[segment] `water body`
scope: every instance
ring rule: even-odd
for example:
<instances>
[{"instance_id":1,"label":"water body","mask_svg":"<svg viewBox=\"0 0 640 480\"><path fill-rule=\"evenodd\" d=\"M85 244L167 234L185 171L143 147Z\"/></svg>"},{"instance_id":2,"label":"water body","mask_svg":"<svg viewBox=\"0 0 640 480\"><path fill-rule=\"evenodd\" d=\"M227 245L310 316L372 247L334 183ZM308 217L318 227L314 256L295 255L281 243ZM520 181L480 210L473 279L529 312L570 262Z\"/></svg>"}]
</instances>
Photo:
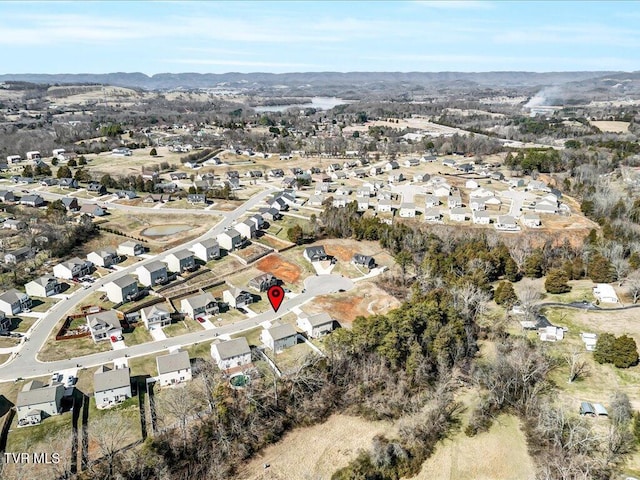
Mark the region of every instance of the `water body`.
<instances>
[{"instance_id":1,"label":"water body","mask_svg":"<svg viewBox=\"0 0 640 480\"><path fill-rule=\"evenodd\" d=\"M172 235L191 229L193 227L191 225L181 224L168 224L166 225L158 225L151 227L147 228L140 233L143 235L149 237L158 237Z\"/></svg>"},{"instance_id":2,"label":"water body","mask_svg":"<svg viewBox=\"0 0 640 480\"><path fill-rule=\"evenodd\" d=\"M308 108L314 108L318 110L328 110L336 106L346 104L351 102L335 97L312 97L310 103L298 104L290 104L271 106L257 106L253 108L258 112L283 112L291 108L303 109Z\"/></svg>"}]
</instances>

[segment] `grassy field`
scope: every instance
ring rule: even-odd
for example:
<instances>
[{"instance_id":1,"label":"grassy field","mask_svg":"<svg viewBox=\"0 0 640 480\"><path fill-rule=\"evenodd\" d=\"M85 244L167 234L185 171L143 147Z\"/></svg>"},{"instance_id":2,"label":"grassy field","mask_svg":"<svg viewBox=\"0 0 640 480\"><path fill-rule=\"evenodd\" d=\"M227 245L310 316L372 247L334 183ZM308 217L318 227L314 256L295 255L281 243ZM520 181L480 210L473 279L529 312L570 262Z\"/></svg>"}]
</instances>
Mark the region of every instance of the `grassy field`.
<instances>
[{"instance_id":1,"label":"grassy field","mask_svg":"<svg viewBox=\"0 0 640 480\"><path fill-rule=\"evenodd\" d=\"M203 327L196 321L190 318L186 317L181 321L174 322L170 325L163 328L164 333L168 337L173 337L183 335L191 332L203 330Z\"/></svg>"},{"instance_id":2,"label":"grassy field","mask_svg":"<svg viewBox=\"0 0 640 480\"><path fill-rule=\"evenodd\" d=\"M13 317L11 320L11 326L10 330L13 332L18 332L23 333L27 332L30 327L36 322L37 318L21 316L19 317Z\"/></svg>"},{"instance_id":3,"label":"grassy field","mask_svg":"<svg viewBox=\"0 0 640 480\"><path fill-rule=\"evenodd\" d=\"M0 348L10 348L15 346L19 344L20 343L20 339L10 337L6 337L2 336L4 337L0 337Z\"/></svg>"},{"instance_id":4,"label":"grassy field","mask_svg":"<svg viewBox=\"0 0 640 480\"><path fill-rule=\"evenodd\" d=\"M53 361L73 358L100 352L109 351L111 348L109 341L103 341L96 344L90 336L86 337L67 340L56 341L53 334L47 341L44 346L40 351L37 358L42 361Z\"/></svg>"},{"instance_id":5,"label":"grassy field","mask_svg":"<svg viewBox=\"0 0 640 480\"><path fill-rule=\"evenodd\" d=\"M149 342L153 341L153 338L149 332L144 326L142 322L138 322L140 323L128 333L123 333L124 341L127 346L131 346Z\"/></svg>"}]
</instances>

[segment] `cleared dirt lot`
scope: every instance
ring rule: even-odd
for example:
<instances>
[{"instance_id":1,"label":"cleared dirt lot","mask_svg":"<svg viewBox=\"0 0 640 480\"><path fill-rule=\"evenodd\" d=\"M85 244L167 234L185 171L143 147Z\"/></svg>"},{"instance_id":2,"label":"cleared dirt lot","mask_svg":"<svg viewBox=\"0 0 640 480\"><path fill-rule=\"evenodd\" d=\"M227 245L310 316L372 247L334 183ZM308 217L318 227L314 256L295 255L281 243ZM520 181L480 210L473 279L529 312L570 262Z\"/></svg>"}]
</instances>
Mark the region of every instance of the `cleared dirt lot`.
<instances>
[{"instance_id":1,"label":"cleared dirt lot","mask_svg":"<svg viewBox=\"0 0 640 480\"><path fill-rule=\"evenodd\" d=\"M379 434L394 435L393 424L386 422L370 422L357 417L342 415L334 415L322 424L293 430L279 442L267 448L246 465L237 478L251 480L329 479L336 470L345 466L356 457L359 449L369 449L373 438ZM270 464L269 469L264 469L265 462Z\"/></svg>"},{"instance_id":2,"label":"cleared dirt lot","mask_svg":"<svg viewBox=\"0 0 640 480\"><path fill-rule=\"evenodd\" d=\"M264 272L272 274L278 278L288 283L297 283L300 279L302 272L301 268L297 265L288 261L283 256L274 253L269 255L258 261L256 265L258 269Z\"/></svg>"}]
</instances>

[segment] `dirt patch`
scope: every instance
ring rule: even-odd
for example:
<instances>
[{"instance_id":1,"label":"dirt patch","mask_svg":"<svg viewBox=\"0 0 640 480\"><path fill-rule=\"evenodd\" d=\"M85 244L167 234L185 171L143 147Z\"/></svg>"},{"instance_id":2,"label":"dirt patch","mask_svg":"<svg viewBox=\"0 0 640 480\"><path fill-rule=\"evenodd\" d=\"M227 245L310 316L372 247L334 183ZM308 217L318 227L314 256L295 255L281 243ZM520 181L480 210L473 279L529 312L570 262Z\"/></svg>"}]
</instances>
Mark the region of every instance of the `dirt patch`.
<instances>
[{"instance_id":1,"label":"dirt patch","mask_svg":"<svg viewBox=\"0 0 640 480\"><path fill-rule=\"evenodd\" d=\"M273 250L269 248L257 243L253 243L243 249L238 250L232 253L244 261L249 264L264 255L268 252Z\"/></svg>"},{"instance_id":2,"label":"dirt patch","mask_svg":"<svg viewBox=\"0 0 640 480\"><path fill-rule=\"evenodd\" d=\"M285 258L278 254L271 254L259 261L256 266L260 270L264 272L270 273L287 283L295 283L299 281L302 271L299 266L288 261Z\"/></svg>"},{"instance_id":3,"label":"dirt patch","mask_svg":"<svg viewBox=\"0 0 640 480\"><path fill-rule=\"evenodd\" d=\"M358 283L355 289L345 293L320 296L311 302L308 307L304 308L307 313L312 314L324 312L328 312L343 325L350 324L353 320L359 316L369 316L375 314L385 313L392 309L400 306L400 302L380 288L371 281L363 281Z\"/></svg>"},{"instance_id":4,"label":"dirt patch","mask_svg":"<svg viewBox=\"0 0 640 480\"><path fill-rule=\"evenodd\" d=\"M591 121L590 123L597 128L602 132L607 133L623 133L628 132L628 130L630 123L621 121Z\"/></svg>"},{"instance_id":5,"label":"dirt patch","mask_svg":"<svg viewBox=\"0 0 640 480\"><path fill-rule=\"evenodd\" d=\"M327 254L337 258L338 260L347 262L351 260L356 250L346 245L341 245L337 244L329 245L329 244L325 246L325 250Z\"/></svg>"},{"instance_id":6,"label":"dirt patch","mask_svg":"<svg viewBox=\"0 0 640 480\"><path fill-rule=\"evenodd\" d=\"M334 415L322 424L293 430L277 443L265 449L244 468L240 470L239 478L250 480L281 480L315 478L328 478L338 469L344 467L357 456L358 449L370 449L372 439L379 434L394 436L392 424L387 422L370 422L357 417L342 415ZM266 470L263 466L267 463L271 466Z\"/></svg>"}]
</instances>

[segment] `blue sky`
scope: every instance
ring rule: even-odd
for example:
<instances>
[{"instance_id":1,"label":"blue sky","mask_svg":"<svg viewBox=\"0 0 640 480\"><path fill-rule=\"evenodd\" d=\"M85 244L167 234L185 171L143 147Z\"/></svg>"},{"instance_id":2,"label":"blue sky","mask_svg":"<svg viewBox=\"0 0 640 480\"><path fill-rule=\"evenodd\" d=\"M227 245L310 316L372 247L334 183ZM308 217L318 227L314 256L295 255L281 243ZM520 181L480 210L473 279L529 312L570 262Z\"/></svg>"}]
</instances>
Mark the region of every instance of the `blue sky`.
<instances>
[{"instance_id":1,"label":"blue sky","mask_svg":"<svg viewBox=\"0 0 640 480\"><path fill-rule=\"evenodd\" d=\"M104 73L121 71L151 74L167 72L212 72L389 71L488 71L511 70L544 71L609 70L640 71L640 2L464 1L340 1L314 2L301 0L272 2L227 1L223 2L152 1L66 2L0 2L0 73Z\"/></svg>"}]
</instances>

